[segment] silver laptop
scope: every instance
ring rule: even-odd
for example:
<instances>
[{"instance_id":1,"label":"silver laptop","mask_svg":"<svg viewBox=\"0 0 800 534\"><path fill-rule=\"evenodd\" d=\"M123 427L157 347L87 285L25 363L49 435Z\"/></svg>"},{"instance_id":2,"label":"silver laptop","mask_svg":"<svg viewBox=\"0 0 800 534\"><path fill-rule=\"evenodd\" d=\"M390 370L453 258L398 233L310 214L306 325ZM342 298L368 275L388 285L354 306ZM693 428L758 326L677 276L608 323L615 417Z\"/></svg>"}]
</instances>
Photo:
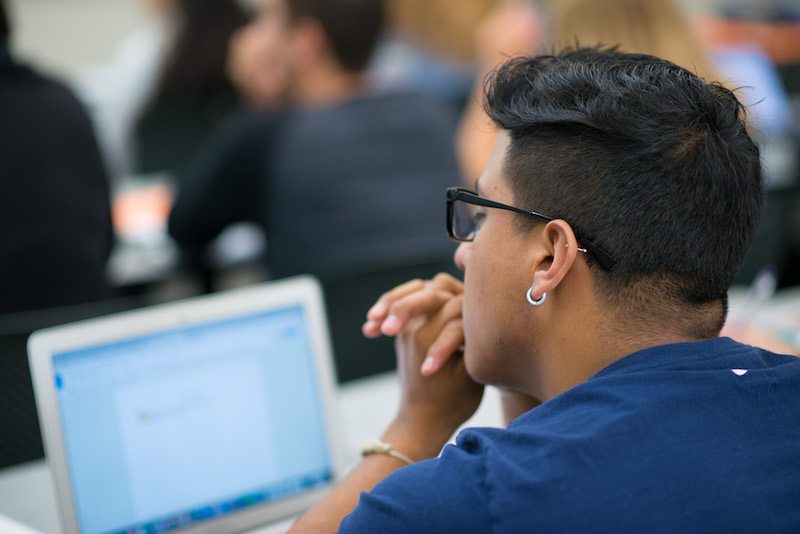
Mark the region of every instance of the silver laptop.
<instances>
[{"instance_id":1,"label":"silver laptop","mask_svg":"<svg viewBox=\"0 0 800 534\"><path fill-rule=\"evenodd\" d=\"M329 337L319 282L310 277L297 277L41 330L33 334L29 342L29 358L46 453L57 497L64 534L137 533L233 533L277 522L282 525L312 505L335 483L341 471L341 448L333 413L335 380L333 375Z\"/></svg>"}]
</instances>

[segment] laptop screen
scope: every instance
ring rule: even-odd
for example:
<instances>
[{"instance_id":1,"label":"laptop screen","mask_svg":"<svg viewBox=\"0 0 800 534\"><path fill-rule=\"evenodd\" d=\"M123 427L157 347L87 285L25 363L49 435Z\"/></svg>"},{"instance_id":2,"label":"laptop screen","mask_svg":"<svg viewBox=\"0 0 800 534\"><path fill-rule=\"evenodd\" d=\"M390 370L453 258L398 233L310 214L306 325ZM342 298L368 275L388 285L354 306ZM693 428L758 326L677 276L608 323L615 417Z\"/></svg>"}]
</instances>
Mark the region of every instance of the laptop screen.
<instances>
[{"instance_id":1,"label":"laptop screen","mask_svg":"<svg viewBox=\"0 0 800 534\"><path fill-rule=\"evenodd\" d=\"M196 524L271 501L284 499L329 482L333 474L311 343L303 308L299 306L174 328L129 339L57 353L51 359L67 461L80 531L89 534L112 532L159 532Z\"/></svg>"}]
</instances>

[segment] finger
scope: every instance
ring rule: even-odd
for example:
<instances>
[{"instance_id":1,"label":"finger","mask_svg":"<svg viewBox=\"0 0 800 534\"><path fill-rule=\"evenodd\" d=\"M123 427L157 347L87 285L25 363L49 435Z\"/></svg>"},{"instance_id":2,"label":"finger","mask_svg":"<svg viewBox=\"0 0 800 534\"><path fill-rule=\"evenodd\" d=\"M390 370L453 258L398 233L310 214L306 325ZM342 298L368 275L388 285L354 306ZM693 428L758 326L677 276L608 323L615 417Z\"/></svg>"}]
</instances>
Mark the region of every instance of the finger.
<instances>
[{"instance_id":1,"label":"finger","mask_svg":"<svg viewBox=\"0 0 800 534\"><path fill-rule=\"evenodd\" d=\"M382 335L381 327L389 312L391 305L397 300L421 290L426 286L426 282L420 279L414 279L398 286L380 296L376 302L367 313L367 319L362 328L362 332L365 337L372 338L376 338Z\"/></svg>"},{"instance_id":2,"label":"finger","mask_svg":"<svg viewBox=\"0 0 800 534\"><path fill-rule=\"evenodd\" d=\"M459 297L449 292L436 290L429 286L426 290L413 293L404 298L397 301L391 306L388 315L381 325L380 330L384 335L393 336L400 332L410 319L418 317L431 317L450 301Z\"/></svg>"},{"instance_id":3,"label":"finger","mask_svg":"<svg viewBox=\"0 0 800 534\"><path fill-rule=\"evenodd\" d=\"M435 290L431 284L419 288L417 291L413 291L398 299L394 300L382 316L374 315L367 319L361 330L368 337L376 337L380 335L394 336L406 325L409 320L415 317L432 315L448 300L455 297L453 293Z\"/></svg>"},{"instance_id":4,"label":"finger","mask_svg":"<svg viewBox=\"0 0 800 534\"><path fill-rule=\"evenodd\" d=\"M383 321L388 313L390 306L397 300L407 295L425 288L425 281L418 279L413 279L388 291L381 295L373 306L367 311L367 317L369 321Z\"/></svg>"},{"instance_id":5,"label":"finger","mask_svg":"<svg viewBox=\"0 0 800 534\"><path fill-rule=\"evenodd\" d=\"M428 281L417 279L405 283L383 294L369 311L367 315L367 320L362 327L362 332L366 337L375 338L381 335L396 335L404 326L411 317L430 313L439 305L438 301L427 300L427 306L425 300L418 297L420 293L437 289L448 293L452 296L463 293L463 283L451 275L444 273L439 273L432 279ZM405 300L412 296L413 300ZM400 302L399 308L394 307ZM397 315L393 312L398 309Z\"/></svg>"},{"instance_id":6,"label":"finger","mask_svg":"<svg viewBox=\"0 0 800 534\"><path fill-rule=\"evenodd\" d=\"M463 282L448 273L440 272L431 279L431 285L438 289L451 292L455 294L463 293Z\"/></svg>"},{"instance_id":7,"label":"finger","mask_svg":"<svg viewBox=\"0 0 800 534\"><path fill-rule=\"evenodd\" d=\"M420 367L423 375L427 376L436 372L446 363L455 352L459 351L464 342L462 315L463 295L459 295L448 300L435 315L430 318L420 329L418 335L420 339L427 339L427 349L425 353L425 359Z\"/></svg>"},{"instance_id":8,"label":"finger","mask_svg":"<svg viewBox=\"0 0 800 534\"><path fill-rule=\"evenodd\" d=\"M439 273L428 281L419 279L415 279L398 286L380 296L373 307L367 313L367 318L371 321L381 321L385 319L392 304L397 301L415 292L423 290L430 287L458 294L463 292L463 285L461 281L446 273Z\"/></svg>"},{"instance_id":9,"label":"finger","mask_svg":"<svg viewBox=\"0 0 800 534\"><path fill-rule=\"evenodd\" d=\"M463 320L460 318L449 321L443 328L439 335L429 349L420 369L421 374L425 376L429 376L438 372L453 355L463 352L464 339L463 324Z\"/></svg>"},{"instance_id":10,"label":"finger","mask_svg":"<svg viewBox=\"0 0 800 534\"><path fill-rule=\"evenodd\" d=\"M463 293L463 282L446 273L439 273L432 279L426 282L415 291L409 293L393 302L389 307L388 313L379 329L384 335L396 335L405 325L409 319L419 316L432 316L445 303L451 299ZM454 309L460 314L461 305L459 301Z\"/></svg>"}]
</instances>

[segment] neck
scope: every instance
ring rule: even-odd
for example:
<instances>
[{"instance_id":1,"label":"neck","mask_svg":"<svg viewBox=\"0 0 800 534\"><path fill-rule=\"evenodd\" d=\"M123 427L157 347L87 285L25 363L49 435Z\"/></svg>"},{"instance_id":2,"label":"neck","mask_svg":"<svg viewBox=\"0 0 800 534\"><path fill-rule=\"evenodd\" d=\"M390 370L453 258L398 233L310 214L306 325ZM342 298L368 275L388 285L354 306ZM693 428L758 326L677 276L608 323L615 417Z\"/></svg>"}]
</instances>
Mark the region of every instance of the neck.
<instances>
[{"instance_id":1,"label":"neck","mask_svg":"<svg viewBox=\"0 0 800 534\"><path fill-rule=\"evenodd\" d=\"M293 101L301 107L328 107L351 99L360 95L363 90L363 75L359 72L353 73L331 66L321 66L315 69L309 69L298 78L293 92Z\"/></svg>"},{"instance_id":2,"label":"neck","mask_svg":"<svg viewBox=\"0 0 800 534\"><path fill-rule=\"evenodd\" d=\"M699 339L665 333L657 333L636 335L631 338L622 338L611 335L606 335L597 328L593 329L585 325L580 327L586 333L594 332L592 336L578 336L565 346L563 339L559 344L558 349L551 347L545 347L541 354L553 355L551 358L544 359L541 370L540 392L537 398L548 400L584 382L611 364L633 353L649 348L668 344L701 341Z\"/></svg>"},{"instance_id":3,"label":"neck","mask_svg":"<svg viewBox=\"0 0 800 534\"><path fill-rule=\"evenodd\" d=\"M545 305L536 313L545 312L539 316L534 340L536 351L535 357L530 359L531 368L527 374L531 379L524 390L544 402L578 385L616 361L628 355L647 348L668 344L699 341L708 337L688 334L669 317L649 317L622 324L612 319L591 287L592 281L589 274L579 272L586 266L581 266L565 278ZM667 325L676 325L673 329Z\"/></svg>"}]
</instances>

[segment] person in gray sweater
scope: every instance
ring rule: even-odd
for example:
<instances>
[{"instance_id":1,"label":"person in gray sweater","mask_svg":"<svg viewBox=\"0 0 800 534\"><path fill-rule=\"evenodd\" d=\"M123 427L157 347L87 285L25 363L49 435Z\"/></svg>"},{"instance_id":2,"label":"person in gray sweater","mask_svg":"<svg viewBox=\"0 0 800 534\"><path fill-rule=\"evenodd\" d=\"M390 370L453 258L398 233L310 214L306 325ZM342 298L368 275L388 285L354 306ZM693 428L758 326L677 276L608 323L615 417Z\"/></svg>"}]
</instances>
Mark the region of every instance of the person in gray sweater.
<instances>
[{"instance_id":1,"label":"person in gray sweater","mask_svg":"<svg viewBox=\"0 0 800 534\"><path fill-rule=\"evenodd\" d=\"M244 111L232 117L211 139L179 181L179 190L169 221L169 233L183 248L202 248L233 222L254 221L266 232L269 275L276 278L306 273L320 277L328 290L329 309L334 320L353 314L341 327L334 325L334 340L340 361L363 349L343 347L337 331L347 330L354 344L364 343L359 328L369 304L380 292L367 289L361 300L354 294L340 296L330 293L346 279L360 278L361 290L370 285L370 277L380 273L379 289L411 276L428 276L448 265L454 248L441 228L441 196L446 187L461 182L453 145L455 118L447 104L420 95L396 92L370 93L364 72L382 27L383 7L381 0L277 0L265 3L258 17L247 30L264 70L271 70L271 87L260 90L272 111ZM420 265L420 273L408 272L386 279L386 272ZM395 365L388 343L384 363L370 369L377 371ZM339 367L341 380L367 371L348 371ZM364 355L368 367L382 360ZM382 351L370 343L362 351Z\"/></svg>"}]
</instances>

